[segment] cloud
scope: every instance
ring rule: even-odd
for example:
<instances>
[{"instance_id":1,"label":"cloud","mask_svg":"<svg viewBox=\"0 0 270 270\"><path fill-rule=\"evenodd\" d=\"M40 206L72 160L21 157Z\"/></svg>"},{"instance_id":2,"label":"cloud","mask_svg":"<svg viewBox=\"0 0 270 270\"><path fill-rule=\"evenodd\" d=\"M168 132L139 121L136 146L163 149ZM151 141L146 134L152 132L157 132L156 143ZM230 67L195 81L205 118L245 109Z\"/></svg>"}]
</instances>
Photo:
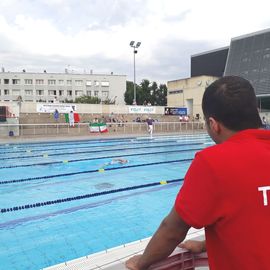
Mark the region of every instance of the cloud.
<instances>
[{"instance_id":1,"label":"cloud","mask_svg":"<svg viewBox=\"0 0 270 270\"><path fill-rule=\"evenodd\" d=\"M226 4L218 6L216 1L212 0L198 1L192 0L186 1L166 0L135 0L131 3L125 0L38 0L34 1L26 0L0 0L1 13L0 18L0 38L1 46L0 53L1 59L0 63L12 71L24 69L31 71L42 71L46 69L56 72L62 72L69 64L75 70L83 71L92 69L100 73L112 72L127 75L129 80L133 80L133 49L129 46L130 40L141 41L141 45L136 56L136 66L138 82L144 78L163 82L189 76L190 70L190 55L229 45L231 38L263 29L269 26L270 21L266 7L269 3L265 0L257 0L256 5L248 2L227 0Z\"/></svg>"},{"instance_id":2,"label":"cloud","mask_svg":"<svg viewBox=\"0 0 270 270\"><path fill-rule=\"evenodd\" d=\"M173 40L165 41L158 47L153 51L153 55L155 55L155 61L150 62L140 67L138 62L137 67L138 71L137 72L140 78L144 74L146 74L145 78L160 78L155 80L159 82L166 82L169 80L173 80L181 78L186 78L190 76L190 56L196 53L209 50L212 45L204 42L194 42L182 40L175 39Z\"/></svg>"}]
</instances>

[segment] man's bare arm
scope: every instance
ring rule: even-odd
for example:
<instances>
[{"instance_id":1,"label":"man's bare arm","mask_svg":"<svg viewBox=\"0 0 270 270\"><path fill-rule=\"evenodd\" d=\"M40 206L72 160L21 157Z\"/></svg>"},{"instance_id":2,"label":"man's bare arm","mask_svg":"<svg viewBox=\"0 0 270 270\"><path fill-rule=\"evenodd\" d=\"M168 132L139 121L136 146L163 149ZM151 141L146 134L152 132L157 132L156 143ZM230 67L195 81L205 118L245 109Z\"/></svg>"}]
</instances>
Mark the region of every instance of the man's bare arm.
<instances>
[{"instance_id":1,"label":"man's bare arm","mask_svg":"<svg viewBox=\"0 0 270 270\"><path fill-rule=\"evenodd\" d=\"M164 219L148 244L143 254L138 256L135 256L129 259L126 263L127 268L133 270L143 270L147 269L151 265L169 256L180 242L182 242L185 238L190 226L185 223L180 217L177 213L174 208L173 208L167 217Z\"/></svg>"}]
</instances>

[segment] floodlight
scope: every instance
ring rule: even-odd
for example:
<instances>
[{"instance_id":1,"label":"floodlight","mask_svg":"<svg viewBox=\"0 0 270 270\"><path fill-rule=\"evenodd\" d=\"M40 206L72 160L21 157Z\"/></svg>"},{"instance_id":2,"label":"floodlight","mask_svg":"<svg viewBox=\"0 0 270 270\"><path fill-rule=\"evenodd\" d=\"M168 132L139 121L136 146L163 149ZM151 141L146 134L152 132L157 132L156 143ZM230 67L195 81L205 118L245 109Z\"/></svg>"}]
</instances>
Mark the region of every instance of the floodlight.
<instances>
[{"instance_id":1,"label":"floodlight","mask_svg":"<svg viewBox=\"0 0 270 270\"><path fill-rule=\"evenodd\" d=\"M133 105L134 105L138 104L136 102L136 76L135 61L135 55L136 55L138 51L137 49L141 44L141 42L138 42L132 41L131 40L130 45L133 49L134 57L134 84L133 82L134 86L134 94Z\"/></svg>"},{"instance_id":2,"label":"floodlight","mask_svg":"<svg viewBox=\"0 0 270 270\"><path fill-rule=\"evenodd\" d=\"M141 42L137 42L136 47L137 49L141 44Z\"/></svg>"}]
</instances>

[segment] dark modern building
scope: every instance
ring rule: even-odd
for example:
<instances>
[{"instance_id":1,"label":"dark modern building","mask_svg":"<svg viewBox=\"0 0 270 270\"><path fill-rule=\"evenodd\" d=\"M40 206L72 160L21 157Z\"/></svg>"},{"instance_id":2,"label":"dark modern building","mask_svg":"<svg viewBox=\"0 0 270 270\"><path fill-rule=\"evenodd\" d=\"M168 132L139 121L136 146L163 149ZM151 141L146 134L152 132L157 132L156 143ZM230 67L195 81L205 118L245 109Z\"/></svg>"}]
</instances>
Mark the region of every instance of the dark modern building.
<instances>
[{"instance_id":1,"label":"dark modern building","mask_svg":"<svg viewBox=\"0 0 270 270\"><path fill-rule=\"evenodd\" d=\"M270 109L270 28L265 30L261 31L237 37L232 39L231 42L227 61L224 75L234 75L241 76L247 79L251 82L254 87L259 103L260 109Z\"/></svg>"},{"instance_id":2,"label":"dark modern building","mask_svg":"<svg viewBox=\"0 0 270 270\"><path fill-rule=\"evenodd\" d=\"M243 77L251 81L256 91L256 95L264 96L269 95L270 97L270 29L250 34L234 38L231 41L227 62L225 70L225 75L238 75Z\"/></svg>"},{"instance_id":3,"label":"dark modern building","mask_svg":"<svg viewBox=\"0 0 270 270\"><path fill-rule=\"evenodd\" d=\"M265 110L270 110L270 28L257 32L233 38L231 40L230 46L194 55L191 56L191 77L206 75L219 77L231 75L241 76L249 80L254 87L258 101L260 109Z\"/></svg>"},{"instance_id":4,"label":"dark modern building","mask_svg":"<svg viewBox=\"0 0 270 270\"><path fill-rule=\"evenodd\" d=\"M227 58L229 49L229 47L225 47L218 49L209 51L194 55L191 56L191 77L193 77L205 75L211 76L222 77L224 73Z\"/></svg>"}]
</instances>

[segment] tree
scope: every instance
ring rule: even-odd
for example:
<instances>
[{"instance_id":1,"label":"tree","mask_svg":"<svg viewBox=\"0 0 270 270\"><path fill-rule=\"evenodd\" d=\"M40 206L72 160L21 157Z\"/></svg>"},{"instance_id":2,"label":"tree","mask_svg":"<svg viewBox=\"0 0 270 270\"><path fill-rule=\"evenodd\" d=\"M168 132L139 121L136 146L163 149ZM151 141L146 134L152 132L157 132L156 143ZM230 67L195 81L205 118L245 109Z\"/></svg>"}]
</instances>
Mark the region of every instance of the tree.
<instances>
[{"instance_id":1,"label":"tree","mask_svg":"<svg viewBox=\"0 0 270 270\"><path fill-rule=\"evenodd\" d=\"M113 104L114 106L116 101L115 98L114 99L110 99L107 97L106 99L102 101L102 104L107 104L108 105Z\"/></svg>"},{"instance_id":2,"label":"tree","mask_svg":"<svg viewBox=\"0 0 270 270\"><path fill-rule=\"evenodd\" d=\"M149 102L153 105L157 105L157 98L158 86L156 82L153 82L150 88L150 95Z\"/></svg>"},{"instance_id":3,"label":"tree","mask_svg":"<svg viewBox=\"0 0 270 270\"><path fill-rule=\"evenodd\" d=\"M102 100L97 97L95 97L83 95L83 96L78 97L74 100L76 101L66 99L65 102L68 103L75 103L92 104L100 104Z\"/></svg>"},{"instance_id":4,"label":"tree","mask_svg":"<svg viewBox=\"0 0 270 270\"><path fill-rule=\"evenodd\" d=\"M145 104L145 102L150 102L151 91L150 82L149 80L145 79L143 79L140 85L141 87L141 91L138 95L137 99L138 101L137 103L141 105Z\"/></svg>"},{"instance_id":5,"label":"tree","mask_svg":"<svg viewBox=\"0 0 270 270\"><path fill-rule=\"evenodd\" d=\"M167 104L167 88L166 84L161 84L158 86L156 82L151 83L149 80L145 79L139 84L141 85L136 85L136 95L137 105L145 105L150 102L152 106L153 105L162 106L166 106ZM129 81L127 81L127 87L126 91L124 95L124 98L127 105L132 105L133 101L134 93L134 83Z\"/></svg>"},{"instance_id":6,"label":"tree","mask_svg":"<svg viewBox=\"0 0 270 270\"><path fill-rule=\"evenodd\" d=\"M124 98L125 102L127 105L131 105L133 104L134 94L134 83L130 81L127 81L126 84L126 92L124 94Z\"/></svg>"},{"instance_id":7,"label":"tree","mask_svg":"<svg viewBox=\"0 0 270 270\"><path fill-rule=\"evenodd\" d=\"M162 106L166 106L167 104L167 88L166 84L160 84L158 89L157 90L155 94L155 101L154 105Z\"/></svg>"}]
</instances>

